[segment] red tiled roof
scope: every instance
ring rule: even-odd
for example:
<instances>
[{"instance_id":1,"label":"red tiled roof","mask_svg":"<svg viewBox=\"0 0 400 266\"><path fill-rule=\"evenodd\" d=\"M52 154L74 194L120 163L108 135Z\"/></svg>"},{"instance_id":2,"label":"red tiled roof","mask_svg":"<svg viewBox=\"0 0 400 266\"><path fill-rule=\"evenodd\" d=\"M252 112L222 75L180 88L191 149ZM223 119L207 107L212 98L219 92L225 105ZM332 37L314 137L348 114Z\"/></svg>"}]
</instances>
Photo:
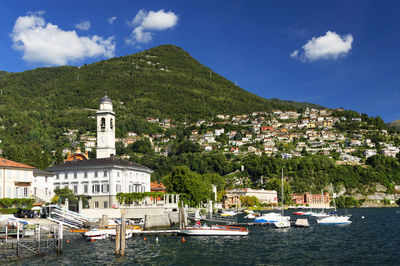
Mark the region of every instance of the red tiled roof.
<instances>
[{"instance_id":1,"label":"red tiled roof","mask_svg":"<svg viewBox=\"0 0 400 266\"><path fill-rule=\"evenodd\" d=\"M162 183L152 182L151 183L151 191L165 191L166 189L166 188Z\"/></svg>"},{"instance_id":2,"label":"red tiled roof","mask_svg":"<svg viewBox=\"0 0 400 266\"><path fill-rule=\"evenodd\" d=\"M34 167L27 165L26 165L16 162L2 158L0 158L0 167L7 167L24 168L28 168L33 169Z\"/></svg>"}]
</instances>

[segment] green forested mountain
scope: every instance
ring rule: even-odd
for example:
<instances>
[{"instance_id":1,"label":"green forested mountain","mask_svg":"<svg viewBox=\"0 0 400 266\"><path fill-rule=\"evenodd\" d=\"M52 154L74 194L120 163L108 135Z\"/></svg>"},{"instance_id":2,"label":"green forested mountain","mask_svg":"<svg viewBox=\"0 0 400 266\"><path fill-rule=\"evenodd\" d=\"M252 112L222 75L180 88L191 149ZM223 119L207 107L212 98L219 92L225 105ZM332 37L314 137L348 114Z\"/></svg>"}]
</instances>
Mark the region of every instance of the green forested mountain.
<instances>
[{"instance_id":1,"label":"green forested mountain","mask_svg":"<svg viewBox=\"0 0 400 266\"><path fill-rule=\"evenodd\" d=\"M60 148L65 142L61 135L67 129L79 129L81 133L88 131L95 132L95 123L91 117L105 91L113 100L118 120L117 127L117 135L121 136L134 125L143 124L143 117L150 116L192 121L202 118L212 117L219 113L232 115L257 111L265 111L277 108L284 110L292 109L296 110L306 107L319 107L315 105L274 99L268 100L243 90L210 69L202 65L181 48L170 45L163 45L140 53L102 61L80 67L69 66L40 68L19 73L0 72L0 88L3 92L0 96L0 115L2 128L0 135L4 145L30 145L37 144L46 150Z\"/></svg>"}]
</instances>

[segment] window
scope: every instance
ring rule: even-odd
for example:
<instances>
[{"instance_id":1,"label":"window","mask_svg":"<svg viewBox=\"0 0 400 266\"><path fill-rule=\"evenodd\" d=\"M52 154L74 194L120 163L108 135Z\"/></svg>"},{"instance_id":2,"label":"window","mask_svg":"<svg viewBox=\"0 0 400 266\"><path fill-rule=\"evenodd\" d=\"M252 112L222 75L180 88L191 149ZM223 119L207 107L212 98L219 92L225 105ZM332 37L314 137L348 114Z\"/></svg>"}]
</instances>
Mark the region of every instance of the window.
<instances>
[{"instance_id":1,"label":"window","mask_svg":"<svg viewBox=\"0 0 400 266\"><path fill-rule=\"evenodd\" d=\"M77 179L77 172L75 172L74 175L74 179Z\"/></svg>"},{"instance_id":2,"label":"window","mask_svg":"<svg viewBox=\"0 0 400 266\"><path fill-rule=\"evenodd\" d=\"M121 186L122 185L118 184L116 186L116 192L118 192L116 193L121 192Z\"/></svg>"},{"instance_id":3,"label":"window","mask_svg":"<svg viewBox=\"0 0 400 266\"><path fill-rule=\"evenodd\" d=\"M95 201L94 204L94 208L99 208L99 202Z\"/></svg>"},{"instance_id":4,"label":"window","mask_svg":"<svg viewBox=\"0 0 400 266\"><path fill-rule=\"evenodd\" d=\"M64 176L65 179L68 179L68 173L65 173Z\"/></svg>"},{"instance_id":5,"label":"window","mask_svg":"<svg viewBox=\"0 0 400 266\"><path fill-rule=\"evenodd\" d=\"M99 184L96 184L92 185L92 192L95 193L99 193L100 191L100 185Z\"/></svg>"},{"instance_id":6,"label":"window","mask_svg":"<svg viewBox=\"0 0 400 266\"><path fill-rule=\"evenodd\" d=\"M15 189L15 198L18 198L18 192L19 188L17 186Z\"/></svg>"},{"instance_id":7,"label":"window","mask_svg":"<svg viewBox=\"0 0 400 266\"><path fill-rule=\"evenodd\" d=\"M97 178L98 177L98 173L99 172L95 171L95 175L93 175Z\"/></svg>"},{"instance_id":8,"label":"window","mask_svg":"<svg viewBox=\"0 0 400 266\"><path fill-rule=\"evenodd\" d=\"M84 193L88 193L88 186L86 183L84 186Z\"/></svg>"},{"instance_id":9,"label":"window","mask_svg":"<svg viewBox=\"0 0 400 266\"><path fill-rule=\"evenodd\" d=\"M104 132L105 130L105 118L103 118L105 117L101 118L101 131Z\"/></svg>"},{"instance_id":10,"label":"window","mask_svg":"<svg viewBox=\"0 0 400 266\"><path fill-rule=\"evenodd\" d=\"M28 188L24 188L24 198L27 198L28 196Z\"/></svg>"},{"instance_id":11,"label":"window","mask_svg":"<svg viewBox=\"0 0 400 266\"><path fill-rule=\"evenodd\" d=\"M34 188L34 194L36 197L37 193L37 188Z\"/></svg>"},{"instance_id":12,"label":"window","mask_svg":"<svg viewBox=\"0 0 400 266\"><path fill-rule=\"evenodd\" d=\"M88 173L86 172L84 172L84 178L88 178Z\"/></svg>"},{"instance_id":13,"label":"window","mask_svg":"<svg viewBox=\"0 0 400 266\"><path fill-rule=\"evenodd\" d=\"M110 122L110 128L113 129L113 119L111 117Z\"/></svg>"},{"instance_id":14,"label":"window","mask_svg":"<svg viewBox=\"0 0 400 266\"><path fill-rule=\"evenodd\" d=\"M117 172L117 177L120 177L120 172Z\"/></svg>"},{"instance_id":15,"label":"window","mask_svg":"<svg viewBox=\"0 0 400 266\"><path fill-rule=\"evenodd\" d=\"M59 178L59 174L57 172L56 177L57 181Z\"/></svg>"},{"instance_id":16,"label":"window","mask_svg":"<svg viewBox=\"0 0 400 266\"><path fill-rule=\"evenodd\" d=\"M109 192L109 185L107 184L102 184L101 189L103 193L105 193Z\"/></svg>"},{"instance_id":17,"label":"window","mask_svg":"<svg viewBox=\"0 0 400 266\"><path fill-rule=\"evenodd\" d=\"M106 177L107 177L107 171L104 171L103 176Z\"/></svg>"},{"instance_id":18,"label":"window","mask_svg":"<svg viewBox=\"0 0 400 266\"><path fill-rule=\"evenodd\" d=\"M46 196L49 195L48 192L48 188L45 188L45 194Z\"/></svg>"},{"instance_id":19,"label":"window","mask_svg":"<svg viewBox=\"0 0 400 266\"><path fill-rule=\"evenodd\" d=\"M108 208L108 201L104 201L104 202L103 205L104 203L104 208Z\"/></svg>"},{"instance_id":20,"label":"window","mask_svg":"<svg viewBox=\"0 0 400 266\"><path fill-rule=\"evenodd\" d=\"M78 193L78 185L74 185L73 188L73 190L75 194Z\"/></svg>"},{"instance_id":21,"label":"window","mask_svg":"<svg viewBox=\"0 0 400 266\"><path fill-rule=\"evenodd\" d=\"M48 177L45 177L45 182L48 182Z\"/></svg>"}]
</instances>

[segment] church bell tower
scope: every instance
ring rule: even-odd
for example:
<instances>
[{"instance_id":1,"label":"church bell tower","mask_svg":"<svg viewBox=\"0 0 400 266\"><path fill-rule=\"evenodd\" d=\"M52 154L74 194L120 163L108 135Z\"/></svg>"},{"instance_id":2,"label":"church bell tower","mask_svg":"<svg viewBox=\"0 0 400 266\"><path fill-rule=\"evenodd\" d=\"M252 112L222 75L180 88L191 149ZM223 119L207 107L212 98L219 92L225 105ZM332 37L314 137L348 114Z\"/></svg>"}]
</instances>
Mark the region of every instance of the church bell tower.
<instances>
[{"instance_id":1,"label":"church bell tower","mask_svg":"<svg viewBox=\"0 0 400 266\"><path fill-rule=\"evenodd\" d=\"M115 114L113 111L113 107L111 99L106 95L100 100L100 108L97 112L96 117L97 115L97 139L96 158L110 158L111 156L116 154L115 143Z\"/></svg>"}]
</instances>

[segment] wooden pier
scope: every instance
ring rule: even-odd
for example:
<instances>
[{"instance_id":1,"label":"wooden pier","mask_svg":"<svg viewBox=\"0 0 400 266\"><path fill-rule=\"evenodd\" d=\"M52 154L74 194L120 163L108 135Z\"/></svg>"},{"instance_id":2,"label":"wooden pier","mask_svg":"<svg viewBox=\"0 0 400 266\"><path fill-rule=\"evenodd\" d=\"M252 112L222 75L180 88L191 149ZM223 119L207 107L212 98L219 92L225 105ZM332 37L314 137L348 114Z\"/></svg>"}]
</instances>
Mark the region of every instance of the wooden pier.
<instances>
[{"instance_id":1,"label":"wooden pier","mask_svg":"<svg viewBox=\"0 0 400 266\"><path fill-rule=\"evenodd\" d=\"M36 255L41 255L55 252L60 253L62 252L63 232L63 225L53 225L47 230L38 225L28 229L19 224L14 228L9 225L2 225L0 232L0 259L11 259L21 257Z\"/></svg>"}]
</instances>

